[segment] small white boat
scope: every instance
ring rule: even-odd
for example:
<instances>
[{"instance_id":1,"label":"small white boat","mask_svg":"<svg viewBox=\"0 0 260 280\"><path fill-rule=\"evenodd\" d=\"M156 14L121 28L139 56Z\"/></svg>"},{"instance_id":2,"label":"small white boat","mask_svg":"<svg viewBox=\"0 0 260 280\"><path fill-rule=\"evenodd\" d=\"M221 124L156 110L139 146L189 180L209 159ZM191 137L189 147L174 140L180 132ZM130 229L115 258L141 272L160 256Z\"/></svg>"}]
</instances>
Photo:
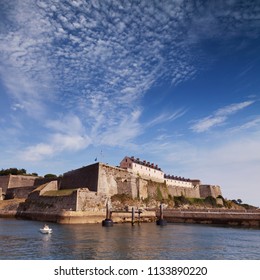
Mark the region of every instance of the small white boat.
<instances>
[{"instance_id":1,"label":"small white boat","mask_svg":"<svg viewBox=\"0 0 260 280\"><path fill-rule=\"evenodd\" d=\"M52 229L45 225L44 227L40 229L40 232L44 234L48 234L52 233Z\"/></svg>"}]
</instances>

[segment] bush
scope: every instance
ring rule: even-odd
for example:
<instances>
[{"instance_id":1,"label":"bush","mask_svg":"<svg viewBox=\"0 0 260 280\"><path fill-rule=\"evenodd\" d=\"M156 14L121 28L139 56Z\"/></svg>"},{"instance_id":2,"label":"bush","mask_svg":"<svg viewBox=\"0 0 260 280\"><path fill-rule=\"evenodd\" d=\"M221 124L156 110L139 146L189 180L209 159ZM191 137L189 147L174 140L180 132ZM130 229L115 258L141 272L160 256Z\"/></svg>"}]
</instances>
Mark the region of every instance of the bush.
<instances>
[{"instance_id":1,"label":"bush","mask_svg":"<svg viewBox=\"0 0 260 280\"><path fill-rule=\"evenodd\" d=\"M182 196L174 196L174 202L177 207L178 207L184 204L190 204L190 202L185 196L181 195Z\"/></svg>"},{"instance_id":2,"label":"bush","mask_svg":"<svg viewBox=\"0 0 260 280\"><path fill-rule=\"evenodd\" d=\"M56 180L57 176L54 174L47 174L43 176L45 177L43 178L55 178Z\"/></svg>"},{"instance_id":3,"label":"bush","mask_svg":"<svg viewBox=\"0 0 260 280\"><path fill-rule=\"evenodd\" d=\"M163 200L163 196L161 190L159 186L157 186L157 193L156 200L161 201Z\"/></svg>"},{"instance_id":4,"label":"bush","mask_svg":"<svg viewBox=\"0 0 260 280\"><path fill-rule=\"evenodd\" d=\"M217 207L216 199L214 197L210 196L209 196L205 198L205 203L209 204L215 207Z\"/></svg>"},{"instance_id":5,"label":"bush","mask_svg":"<svg viewBox=\"0 0 260 280\"><path fill-rule=\"evenodd\" d=\"M0 176L9 175L26 175L26 171L25 169L9 168L7 169L2 169L0 172Z\"/></svg>"}]
</instances>

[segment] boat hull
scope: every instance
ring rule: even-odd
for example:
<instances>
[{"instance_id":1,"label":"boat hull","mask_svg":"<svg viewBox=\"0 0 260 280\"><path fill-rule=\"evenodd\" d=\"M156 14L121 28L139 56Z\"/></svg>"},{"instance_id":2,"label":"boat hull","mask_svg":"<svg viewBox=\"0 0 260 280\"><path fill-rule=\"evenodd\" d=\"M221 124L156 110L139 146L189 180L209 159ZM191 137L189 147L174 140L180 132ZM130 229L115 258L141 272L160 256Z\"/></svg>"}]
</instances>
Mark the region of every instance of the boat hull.
<instances>
[{"instance_id":1,"label":"boat hull","mask_svg":"<svg viewBox=\"0 0 260 280\"><path fill-rule=\"evenodd\" d=\"M48 234L52 233L52 229L46 229L42 228L41 230L40 228L40 232L44 234Z\"/></svg>"}]
</instances>

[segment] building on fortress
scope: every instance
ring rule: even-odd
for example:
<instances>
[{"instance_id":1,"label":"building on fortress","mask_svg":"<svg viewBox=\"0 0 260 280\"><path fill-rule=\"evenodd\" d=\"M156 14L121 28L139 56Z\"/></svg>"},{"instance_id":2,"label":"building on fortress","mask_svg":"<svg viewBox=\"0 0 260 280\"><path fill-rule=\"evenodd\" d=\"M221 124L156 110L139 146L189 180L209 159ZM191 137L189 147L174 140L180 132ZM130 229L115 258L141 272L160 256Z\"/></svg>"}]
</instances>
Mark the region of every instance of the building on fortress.
<instances>
[{"instance_id":1,"label":"building on fortress","mask_svg":"<svg viewBox=\"0 0 260 280\"><path fill-rule=\"evenodd\" d=\"M185 187L191 188L194 187L195 184L193 183L198 180L194 180L188 179L178 176L168 175L164 174L164 178L166 183L166 185L170 186Z\"/></svg>"},{"instance_id":2,"label":"building on fortress","mask_svg":"<svg viewBox=\"0 0 260 280\"><path fill-rule=\"evenodd\" d=\"M135 158L134 156L130 157L126 156L120 163L120 167L127 170L129 172L131 172L144 178L154 180L160 182L165 182L167 186L189 187L191 188L194 187L194 181L196 181L197 180L192 180L177 176L170 175L166 175L158 166L157 164L151 163L145 160L141 161L139 158Z\"/></svg>"},{"instance_id":3,"label":"building on fortress","mask_svg":"<svg viewBox=\"0 0 260 280\"><path fill-rule=\"evenodd\" d=\"M158 180L162 182L164 181L164 172L158 166L153 163L148 162L144 160L145 161L140 161L140 159L139 158L131 157L126 156L120 163L120 167L127 170L129 172L131 172L142 177L150 179Z\"/></svg>"}]
</instances>

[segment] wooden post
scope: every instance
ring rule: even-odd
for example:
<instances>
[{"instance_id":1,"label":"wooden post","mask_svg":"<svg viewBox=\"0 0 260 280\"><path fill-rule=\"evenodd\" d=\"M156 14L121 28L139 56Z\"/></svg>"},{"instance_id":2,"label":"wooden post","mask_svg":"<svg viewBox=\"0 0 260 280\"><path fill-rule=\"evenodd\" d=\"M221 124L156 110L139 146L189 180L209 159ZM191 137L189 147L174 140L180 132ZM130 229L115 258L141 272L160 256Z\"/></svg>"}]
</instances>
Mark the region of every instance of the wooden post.
<instances>
[{"instance_id":1,"label":"wooden post","mask_svg":"<svg viewBox=\"0 0 260 280\"><path fill-rule=\"evenodd\" d=\"M160 207L160 216L158 220L156 222L157 225L164 226L167 224L167 221L163 219L163 205L161 202Z\"/></svg>"},{"instance_id":2,"label":"wooden post","mask_svg":"<svg viewBox=\"0 0 260 280\"><path fill-rule=\"evenodd\" d=\"M163 219L163 205L161 202L160 207L160 219L164 220Z\"/></svg>"},{"instance_id":3,"label":"wooden post","mask_svg":"<svg viewBox=\"0 0 260 280\"><path fill-rule=\"evenodd\" d=\"M111 212L109 208L108 202L107 200L106 207L106 219L102 221L102 226L107 227L109 227L113 226L113 222L111 218Z\"/></svg>"},{"instance_id":4,"label":"wooden post","mask_svg":"<svg viewBox=\"0 0 260 280\"><path fill-rule=\"evenodd\" d=\"M134 225L135 220L134 222L135 215L135 210L133 206L132 209L132 226L134 226Z\"/></svg>"},{"instance_id":5,"label":"wooden post","mask_svg":"<svg viewBox=\"0 0 260 280\"><path fill-rule=\"evenodd\" d=\"M138 209L138 225L140 225L140 217L141 211L142 210Z\"/></svg>"}]
</instances>

